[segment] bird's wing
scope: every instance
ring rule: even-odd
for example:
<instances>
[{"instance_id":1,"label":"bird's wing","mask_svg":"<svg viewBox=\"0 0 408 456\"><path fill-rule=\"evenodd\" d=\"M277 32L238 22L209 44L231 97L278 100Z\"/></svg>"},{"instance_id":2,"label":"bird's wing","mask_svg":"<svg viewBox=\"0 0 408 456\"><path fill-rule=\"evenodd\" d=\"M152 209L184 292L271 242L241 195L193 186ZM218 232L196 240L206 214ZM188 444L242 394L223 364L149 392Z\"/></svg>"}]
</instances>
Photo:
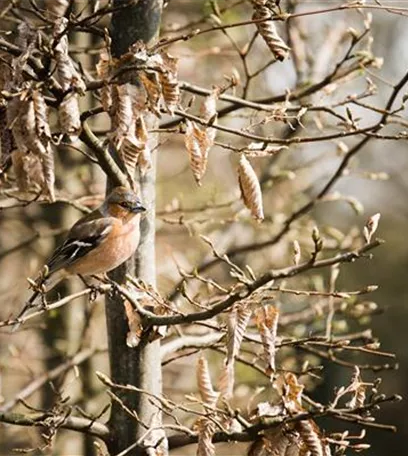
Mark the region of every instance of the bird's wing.
<instances>
[{"instance_id":1,"label":"bird's wing","mask_svg":"<svg viewBox=\"0 0 408 456\"><path fill-rule=\"evenodd\" d=\"M64 243L57 248L47 263L49 275L63 268L70 266L98 246L109 234L112 230L114 225L114 219L110 217L104 217L98 210L79 220L71 229Z\"/></svg>"}]
</instances>

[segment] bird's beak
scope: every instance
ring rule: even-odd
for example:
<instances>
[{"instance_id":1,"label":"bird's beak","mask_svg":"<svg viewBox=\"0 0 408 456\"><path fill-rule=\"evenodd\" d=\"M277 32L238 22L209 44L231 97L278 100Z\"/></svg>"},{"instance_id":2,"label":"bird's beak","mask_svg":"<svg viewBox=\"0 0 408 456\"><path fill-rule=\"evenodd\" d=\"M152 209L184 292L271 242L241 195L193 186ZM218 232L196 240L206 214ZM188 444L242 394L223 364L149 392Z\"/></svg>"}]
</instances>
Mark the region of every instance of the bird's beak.
<instances>
[{"instance_id":1,"label":"bird's beak","mask_svg":"<svg viewBox=\"0 0 408 456\"><path fill-rule=\"evenodd\" d=\"M132 206L131 212L135 213L135 214L139 213L147 211L146 210L146 208L142 205L140 201L137 201L133 207Z\"/></svg>"}]
</instances>

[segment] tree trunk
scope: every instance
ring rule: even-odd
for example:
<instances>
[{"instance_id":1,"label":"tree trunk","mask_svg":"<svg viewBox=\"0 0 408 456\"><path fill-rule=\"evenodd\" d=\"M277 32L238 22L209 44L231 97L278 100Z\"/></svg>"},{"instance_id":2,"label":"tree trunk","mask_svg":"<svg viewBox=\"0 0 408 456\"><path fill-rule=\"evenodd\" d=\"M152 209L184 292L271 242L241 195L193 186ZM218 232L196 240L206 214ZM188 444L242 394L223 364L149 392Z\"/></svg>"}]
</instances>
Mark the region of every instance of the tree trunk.
<instances>
[{"instance_id":1,"label":"tree trunk","mask_svg":"<svg viewBox=\"0 0 408 456\"><path fill-rule=\"evenodd\" d=\"M112 381L121 384L130 384L154 394L161 394L161 381L160 346L159 341L149 343L145 334L137 348L129 348L126 344L126 337L129 330L122 299L118 295L106 299L106 312L111 373ZM112 46L112 53L116 58L127 52L130 45L139 40L149 44L157 35L161 17L162 0L140 0L135 4L127 6L128 0L115 0L113 4L114 8L119 8L112 16L111 28ZM135 256L110 274L111 278L119 283L123 283L127 272L154 286L156 278L155 259L155 164L144 177L136 176L142 200L149 213L141 221L141 241ZM109 424L112 435L109 450L113 455L132 446L146 431L145 425L161 426L161 416L157 408L153 407L146 395L119 391L115 391L126 406L137 413L140 421L137 421L128 414L119 403L113 401ZM145 452L141 445L126 453L130 455L138 455ZM156 435L149 435L149 439L161 437Z\"/></svg>"}]
</instances>

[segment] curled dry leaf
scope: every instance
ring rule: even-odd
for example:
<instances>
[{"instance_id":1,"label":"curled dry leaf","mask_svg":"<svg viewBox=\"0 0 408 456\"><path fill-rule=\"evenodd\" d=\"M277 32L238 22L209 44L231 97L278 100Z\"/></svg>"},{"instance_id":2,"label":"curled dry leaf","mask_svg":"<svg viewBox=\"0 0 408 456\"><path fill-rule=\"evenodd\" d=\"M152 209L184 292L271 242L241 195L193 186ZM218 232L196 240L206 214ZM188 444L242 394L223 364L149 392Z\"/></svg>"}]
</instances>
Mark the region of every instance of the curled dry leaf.
<instances>
[{"instance_id":1,"label":"curled dry leaf","mask_svg":"<svg viewBox=\"0 0 408 456\"><path fill-rule=\"evenodd\" d=\"M143 85L146 94L147 108L154 114L158 117L161 117L160 111L161 85L157 73L153 72L149 72L145 71L140 73L139 79Z\"/></svg>"},{"instance_id":2,"label":"curled dry leaf","mask_svg":"<svg viewBox=\"0 0 408 456\"><path fill-rule=\"evenodd\" d=\"M279 35L276 29L274 22L270 19L271 15L270 9L267 6L257 5L255 3L254 8L253 20L262 20L262 22L257 22L256 25L260 34L270 49L277 60L281 61L287 58L289 54L290 49L285 43Z\"/></svg>"},{"instance_id":3,"label":"curled dry leaf","mask_svg":"<svg viewBox=\"0 0 408 456\"><path fill-rule=\"evenodd\" d=\"M201 181L205 173L207 167L209 147L211 147L208 141L207 135L205 130L201 130L195 123L186 119L185 145L190 158L190 166L194 177L199 186L201 185Z\"/></svg>"},{"instance_id":4,"label":"curled dry leaf","mask_svg":"<svg viewBox=\"0 0 408 456\"><path fill-rule=\"evenodd\" d=\"M104 85L100 90L101 103L103 108L108 113L112 105L112 89L108 81L111 72L112 64L112 60L108 51L104 50L100 53L100 57L98 62L96 65L96 70L98 77L104 81Z\"/></svg>"},{"instance_id":5,"label":"curled dry leaf","mask_svg":"<svg viewBox=\"0 0 408 456\"><path fill-rule=\"evenodd\" d=\"M143 175L151 166L151 153L148 142L148 133L143 114L139 114L139 109L134 109L135 101L135 97L138 97L138 91L133 91L129 83L121 85L114 85L113 90L112 105L111 109L112 127L113 132L110 137L111 141L125 165L130 176L134 175L137 165Z\"/></svg>"},{"instance_id":6,"label":"curled dry leaf","mask_svg":"<svg viewBox=\"0 0 408 456\"><path fill-rule=\"evenodd\" d=\"M67 135L72 141L77 141L81 129L80 112L78 98L78 93L82 94L85 93L86 85L78 71L76 70L70 57L69 58L68 46L67 27L68 21L65 17L61 17L55 22L54 31L53 31L56 42L54 52L58 77L62 88L66 93L58 109L61 128L63 133Z\"/></svg>"},{"instance_id":7,"label":"curled dry leaf","mask_svg":"<svg viewBox=\"0 0 408 456\"><path fill-rule=\"evenodd\" d=\"M245 156L241 154L238 170L238 176L241 193L244 202L247 208L250 209L251 213L257 220L262 221L264 218L261 188L256 174L251 165Z\"/></svg>"},{"instance_id":8,"label":"curled dry leaf","mask_svg":"<svg viewBox=\"0 0 408 456\"><path fill-rule=\"evenodd\" d=\"M134 131L135 133L135 123L133 115L132 100L129 84L124 84L122 85L114 85L112 89L112 105L111 110L112 132L110 139L117 151L120 151L123 143L126 140L131 143L135 142ZM137 161L137 155L134 159L135 164Z\"/></svg>"},{"instance_id":9,"label":"curled dry leaf","mask_svg":"<svg viewBox=\"0 0 408 456\"><path fill-rule=\"evenodd\" d=\"M198 361L197 370L197 382L200 395L205 405L209 407L214 407L218 399L219 395L213 388L209 371L208 363L204 356L201 356Z\"/></svg>"},{"instance_id":10,"label":"curled dry leaf","mask_svg":"<svg viewBox=\"0 0 408 456\"><path fill-rule=\"evenodd\" d=\"M212 90L211 94L206 97L205 98L201 106L200 112L201 116L206 122L210 122L212 125L216 124L217 110L216 102L219 96L220 91L221 90L217 87ZM210 127L206 127L206 131L207 139L209 146L212 147L217 133L217 129Z\"/></svg>"},{"instance_id":11,"label":"curled dry leaf","mask_svg":"<svg viewBox=\"0 0 408 456\"><path fill-rule=\"evenodd\" d=\"M264 350L264 358L266 365L266 373L271 376L276 370L275 361L276 349L275 347L276 343L279 314L278 310L273 305L269 305L257 309L255 312L256 318L256 322L261 338L262 343Z\"/></svg>"},{"instance_id":12,"label":"curled dry leaf","mask_svg":"<svg viewBox=\"0 0 408 456\"><path fill-rule=\"evenodd\" d=\"M125 300L124 303L125 309L125 313L127 318L129 329L127 336L126 343L128 347L134 348L138 346L140 342L143 331L143 328L141 323L141 319L139 313L134 309L129 301Z\"/></svg>"},{"instance_id":13,"label":"curled dry leaf","mask_svg":"<svg viewBox=\"0 0 408 456\"><path fill-rule=\"evenodd\" d=\"M11 156L13 168L17 184L19 190L24 192L29 190L31 186L31 180L30 176L32 176L35 170L36 175L40 169L39 175L41 176L41 169L40 162L38 158L28 154L27 151L22 151L19 149L14 149Z\"/></svg>"},{"instance_id":14,"label":"curled dry leaf","mask_svg":"<svg viewBox=\"0 0 408 456\"><path fill-rule=\"evenodd\" d=\"M69 55L69 49L67 32L68 30L68 19L61 17L55 23L53 31L55 42L54 54L56 62L56 67L59 80L64 91L67 91L72 88L77 92L83 94L86 90L86 85L82 77L75 67Z\"/></svg>"},{"instance_id":15,"label":"curled dry leaf","mask_svg":"<svg viewBox=\"0 0 408 456\"><path fill-rule=\"evenodd\" d=\"M225 397L231 397L233 392L234 382L234 362L235 358L238 354L245 332L247 326L250 320L253 311L245 305L237 305L229 315L227 329L227 354L226 356L223 370L219 384L220 389Z\"/></svg>"},{"instance_id":16,"label":"curled dry leaf","mask_svg":"<svg viewBox=\"0 0 408 456\"><path fill-rule=\"evenodd\" d=\"M14 155L13 163L17 178L20 188L26 190L31 182L44 188L51 201L55 200L54 189L54 183L55 179L53 154L50 141L51 135L48 123L48 117L47 110L43 96L39 91L32 91L30 94L28 91L24 93L24 97L19 99L15 98L10 102L8 112L8 123L13 135L14 141L19 152ZM39 173L34 164L39 161L43 171ZM24 156L32 154L38 159L29 158Z\"/></svg>"},{"instance_id":17,"label":"curled dry leaf","mask_svg":"<svg viewBox=\"0 0 408 456\"><path fill-rule=\"evenodd\" d=\"M300 456L297 439L295 435L286 431L281 427L265 431L262 439L255 440L248 450L247 456Z\"/></svg>"},{"instance_id":18,"label":"curled dry leaf","mask_svg":"<svg viewBox=\"0 0 408 456\"><path fill-rule=\"evenodd\" d=\"M214 423L210 420L203 417L198 420L195 427L198 431L198 435L197 456L215 456L215 446L212 441L213 436L215 432L215 427Z\"/></svg>"},{"instance_id":19,"label":"curled dry leaf","mask_svg":"<svg viewBox=\"0 0 408 456\"><path fill-rule=\"evenodd\" d=\"M345 389L345 393L352 393L352 398L347 404L348 407L352 409L358 407L364 406L366 398L366 392L367 386L362 380L360 370L358 366L355 366L354 371L353 378L352 376L351 384Z\"/></svg>"},{"instance_id":20,"label":"curled dry leaf","mask_svg":"<svg viewBox=\"0 0 408 456\"><path fill-rule=\"evenodd\" d=\"M296 430L299 432L302 443L303 450L309 451L310 456L329 456L330 449L325 443L321 436L319 428L313 420L300 420L296 426Z\"/></svg>"},{"instance_id":21,"label":"curled dry leaf","mask_svg":"<svg viewBox=\"0 0 408 456\"><path fill-rule=\"evenodd\" d=\"M44 98L42 94L39 90L32 90L32 98L35 114L36 132L40 139L44 141L51 141L51 130L49 125L48 116L48 109Z\"/></svg>"},{"instance_id":22,"label":"curled dry leaf","mask_svg":"<svg viewBox=\"0 0 408 456\"><path fill-rule=\"evenodd\" d=\"M303 411L302 404L302 398L304 387L301 383L300 385L295 374L291 373L285 373L287 374L278 377L275 383L275 387L282 397L283 402L286 408L289 412L294 413Z\"/></svg>"},{"instance_id":23,"label":"curled dry leaf","mask_svg":"<svg viewBox=\"0 0 408 456\"><path fill-rule=\"evenodd\" d=\"M59 121L61 128L62 132L68 136L71 141L76 141L78 138L81 131L82 125L81 127L80 111L78 101L77 94L73 92L69 92L64 98L58 107Z\"/></svg>"},{"instance_id":24,"label":"curled dry leaf","mask_svg":"<svg viewBox=\"0 0 408 456\"><path fill-rule=\"evenodd\" d=\"M177 65L178 59L165 52L161 52L160 55L162 59L163 64L161 69L158 73L162 91L163 98L166 106L169 113L173 115L174 111L177 107L179 103L180 97L180 91L178 81L177 69Z\"/></svg>"}]
</instances>

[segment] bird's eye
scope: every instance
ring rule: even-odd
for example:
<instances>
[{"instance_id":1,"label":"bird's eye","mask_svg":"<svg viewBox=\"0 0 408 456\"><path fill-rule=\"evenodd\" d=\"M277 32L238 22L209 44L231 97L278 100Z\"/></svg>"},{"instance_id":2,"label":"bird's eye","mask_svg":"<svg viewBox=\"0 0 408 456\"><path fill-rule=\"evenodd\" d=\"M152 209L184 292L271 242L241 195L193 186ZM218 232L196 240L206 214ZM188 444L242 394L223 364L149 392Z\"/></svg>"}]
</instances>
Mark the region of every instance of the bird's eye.
<instances>
[{"instance_id":1,"label":"bird's eye","mask_svg":"<svg viewBox=\"0 0 408 456\"><path fill-rule=\"evenodd\" d=\"M126 202L122 202L121 201L120 206L126 209L129 209L129 204Z\"/></svg>"}]
</instances>

